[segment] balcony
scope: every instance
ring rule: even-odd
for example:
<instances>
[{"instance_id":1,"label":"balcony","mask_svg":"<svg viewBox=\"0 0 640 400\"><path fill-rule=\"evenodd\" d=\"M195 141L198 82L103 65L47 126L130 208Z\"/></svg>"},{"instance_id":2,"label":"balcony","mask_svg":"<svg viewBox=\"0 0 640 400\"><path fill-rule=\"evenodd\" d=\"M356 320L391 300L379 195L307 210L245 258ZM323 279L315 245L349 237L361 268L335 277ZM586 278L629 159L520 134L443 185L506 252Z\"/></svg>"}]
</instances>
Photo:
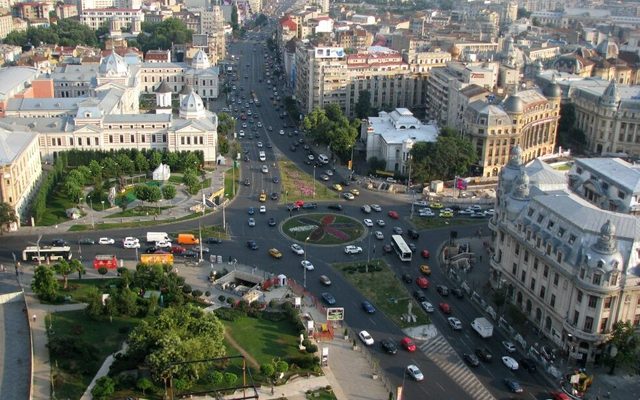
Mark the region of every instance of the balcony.
<instances>
[{"instance_id":1,"label":"balcony","mask_svg":"<svg viewBox=\"0 0 640 400\"><path fill-rule=\"evenodd\" d=\"M567 319L563 320L563 328L569 333L579 340L582 340L595 343L599 343L605 339L604 336L597 333L589 333L579 329L575 326L574 326L572 322Z\"/></svg>"}]
</instances>

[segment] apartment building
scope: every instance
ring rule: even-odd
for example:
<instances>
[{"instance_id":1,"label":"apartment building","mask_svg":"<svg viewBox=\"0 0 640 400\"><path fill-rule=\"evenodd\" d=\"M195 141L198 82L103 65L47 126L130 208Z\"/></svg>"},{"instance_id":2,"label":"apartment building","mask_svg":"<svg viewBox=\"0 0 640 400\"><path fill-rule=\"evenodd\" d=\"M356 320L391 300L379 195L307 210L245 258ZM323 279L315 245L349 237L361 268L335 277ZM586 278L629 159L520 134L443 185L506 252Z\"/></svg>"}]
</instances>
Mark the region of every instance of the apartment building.
<instances>
[{"instance_id":1,"label":"apartment building","mask_svg":"<svg viewBox=\"0 0 640 400\"><path fill-rule=\"evenodd\" d=\"M569 174L554 169L537 159L525 166L520 147L516 145L511 150L509 163L502 169L497 190L496 212L488 224L492 233L494 250L490 260L490 281L493 287L506 290L507 301L516 306L540 332L565 350L570 358L583 365L600 360L615 322L629 321L638 326L640 322L640 279L636 271L639 261L640 243L638 239L639 221L637 217L638 205L640 174L637 166L612 158L577 159Z\"/></svg>"},{"instance_id":2,"label":"apartment building","mask_svg":"<svg viewBox=\"0 0 640 400\"><path fill-rule=\"evenodd\" d=\"M140 9L134 9L122 8L118 9L114 8L108 9L89 9L83 10L80 18L80 22L96 30L106 23L110 24L112 31L115 27L119 31L119 27L131 27L134 33L139 33L141 30L141 23L144 22L144 12Z\"/></svg>"},{"instance_id":3,"label":"apartment building","mask_svg":"<svg viewBox=\"0 0 640 400\"><path fill-rule=\"evenodd\" d=\"M502 102L497 103L491 98L476 101L469 104L464 112L462 133L471 141L476 150L479 160L476 169L477 174L486 177L497 177L503 167L507 165L510 149L519 145L520 157L526 162L547 154L553 153L555 147L560 108L561 90L557 84L551 84L544 88L543 93L536 89L524 90L508 96Z\"/></svg>"},{"instance_id":4,"label":"apartment building","mask_svg":"<svg viewBox=\"0 0 640 400\"><path fill-rule=\"evenodd\" d=\"M130 9L139 10L142 6L142 0L79 0L78 3L81 13L86 10L95 9L105 9L109 8Z\"/></svg>"},{"instance_id":5,"label":"apartment building","mask_svg":"<svg viewBox=\"0 0 640 400\"><path fill-rule=\"evenodd\" d=\"M0 16L0 39L4 39L10 32L14 31L13 15L8 14Z\"/></svg>"},{"instance_id":6,"label":"apartment building","mask_svg":"<svg viewBox=\"0 0 640 400\"><path fill-rule=\"evenodd\" d=\"M38 20L49 19L49 12L53 11L54 7L51 3L41 2L22 2L13 4L13 12L16 17L29 21L34 20Z\"/></svg>"}]
</instances>

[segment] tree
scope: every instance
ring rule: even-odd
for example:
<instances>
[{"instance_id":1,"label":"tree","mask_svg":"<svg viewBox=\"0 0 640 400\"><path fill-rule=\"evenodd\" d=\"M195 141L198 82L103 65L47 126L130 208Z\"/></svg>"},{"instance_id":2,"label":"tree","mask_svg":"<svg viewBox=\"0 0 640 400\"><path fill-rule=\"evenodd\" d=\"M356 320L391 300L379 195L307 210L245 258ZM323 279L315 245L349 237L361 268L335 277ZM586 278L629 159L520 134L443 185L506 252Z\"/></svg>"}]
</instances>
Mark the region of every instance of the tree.
<instances>
[{"instance_id":1,"label":"tree","mask_svg":"<svg viewBox=\"0 0 640 400\"><path fill-rule=\"evenodd\" d=\"M177 192L176 187L173 185L168 184L161 187L162 194L162 197L167 200L171 200L176 197Z\"/></svg>"},{"instance_id":2,"label":"tree","mask_svg":"<svg viewBox=\"0 0 640 400\"><path fill-rule=\"evenodd\" d=\"M153 203L157 203L162 198L162 194L161 189L157 186L149 186L148 189L148 201Z\"/></svg>"},{"instance_id":3,"label":"tree","mask_svg":"<svg viewBox=\"0 0 640 400\"><path fill-rule=\"evenodd\" d=\"M136 386L138 389L142 390L143 394L144 395L145 395L145 391L153 387L153 383L149 379L145 378L142 378L137 381Z\"/></svg>"},{"instance_id":4,"label":"tree","mask_svg":"<svg viewBox=\"0 0 640 400\"><path fill-rule=\"evenodd\" d=\"M139 152L135 155L134 161L135 167L138 172L141 173L147 172L149 169L149 163L147 159L143 153Z\"/></svg>"},{"instance_id":5,"label":"tree","mask_svg":"<svg viewBox=\"0 0 640 400\"><path fill-rule=\"evenodd\" d=\"M221 155L225 155L228 154L230 146L227 138L219 133L218 134L218 151Z\"/></svg>"},{"instance_id":6,"label":"tree","mask_svg":"<svg viewBox=\"0 0 640 400\"><path fill-rule=\"evenodd\" d=\"M119 313L123 315L130 316L135 316L138 311L137 300L137 296L135 292L128 288L122 288L118 293L116 297L116 306Z\"/></svg>"},{"instance_id":7,"label":"tree","mask_svg":"<svg viewBox=\"0 0 640 400\"><path fill-rule=\"evenodd\" d=\"M274 376L275 372L275 365L272 363L266 363L268 364L263 364L259 367L263 375L270 378Z\"/></svg>"},{"instance_id":8,"label":"tree","mask_svg":"<svg viewBox=\"0 0 640 400\"><path fill-rule=\"evenodd\" d=\"M52 269L44 265L41 265L36 267L31 285L31 287L34 292L41 300L48 301L53 301L57 299L59 286Z\"/></svg>"},{"instance_id":9,"label":"tree","mask_svg":"<svg viewBox=\"0 0 640 400\"><path fill-rule=\"evenodd\" d=\"M613 375L617 366L636 366L638 358L638 351L640 347L640 337L636 331L634 325L629 321L618 321L613 325L612 334L608 344L610 350L607 355L607 362L610 367L609 374Z\"/></svg>"},{"instance_id":10,"label":"tree","mask_svg":"<svg viewBox=\"0 0 640 400\"><path fill-rule=\"evenodd\" d=\"M86 270L83 264L77 259L72 259L70 263L72 271L73 272L77 272L78 274L78 279L82 279L82 275L86 273Z\"/></svg>"},{"instance_id":11,"label":"tree","mask_svg":"<svg viewBox=\"0 0 640 400\"><path fill-rule=\"evenodd\" d=\"M63 259L60 262L56 263L53 267L55 271L59 274L63 276L63 288L64 290L68 289L68 275L73 272L72 266L71 266L69 262Z\"/></svg>"},{"instance_id":12,"label":"tree","mask_svg":"<svg viewBox=\"0 0 640 400\"><path fill-rule=\"evenodd\" d=\"M196 193L199 188L200 184L198 177L195 171L193 170L187 170L184 172L183 179L183 183L187 186L188 190L189 193L194 194Z\"/></svg>"},{"instance_id":13,"label":"tree","mask_svg":"<svg viewBox=\"0 0 640 400\"><path fill-rule=\"evenodd\" d=\"M323 109L316 108L303 119L303 127L313 139L321 143L328 144L333 152L337 153L343 159L350 155L350 150L354 144L359 133L360 120L356 119L350 122L344 115L337 104L329 104Z\"/></svg>"},{"instance_id":14,"label":"tree","mask_svg":"<svg viewBox=\"0 0 640 400\"><path fill-rule=\"evenodd\" d=\"M90 287L90 288L87 294L87 307L85 308L85 312L91 319L98 320L102 314L103 308L102 298L101 294L96 287Z\"/></svg>"},{"instance_id":15,"label":"tree","mask_svg":"<svg viewBox=\"0 0 640 400\"><path fill-rule=\"evenodd\" d=\"M149 169L154 169L158 167L162 162L162 155L159 151L155 150L152 150L148 157L150 166L151 168Z\"/></svg>"},{"instance_id":16,"label":"tree","mask_svg":"<svg viewBox=\"0 0 640 400\"><path fill-rule=\"evenodd\" d=\"M238 11L237 7L234 2L231 13L231 26L233 31L237 31L239 29L238 18Z\"/></svg>"},{"instance_id":17,"label":"tree","mask_svg":"<svg viewBox=\"0 0 640 400\"><path fill-rule=\"evenodd\" d=\"M5 202L0 202L0 224L3 228L0 228L0 234L2 234L8 225L13 222L17 222L18 220L15 210L11 205Z\"/></svg>"},{"instance_id":18,"label":"tree","mask_svg":"<svg viewBox=\"0 0 640 400\"><path fill-rule=\"evenodd\" d=\"M171 49L172 43L179 44L191 43L193 31L189 30L184 22L176 18L170 18L158 23L152 23L144 22L142 25L142 32L138 35L137 40L138 44L143 52L153 49Z\"/></svg>"},{"instance_id":19,"label":"tree","mask_svg":"<svg viewBox=\"0 0 640 400\"><path fill-rule=\"evenodd\" d=\"M115 391L115 381L108 376L103 376L97 380L94 387L91 392L92 396L97 400L107 400L111 398L111 396Z\"/></svg>"},{"instance_id":20,"label":"tree","mask_svg":"<svg viewBox=\"0 0 640 400\"><path fill-rule=\"evenodd\" d=\"M365 118L371 115L371 96L370 92L366 90L361 90L359 94L358 100L355 107L356 116L361 119Z\"/></svg>"}]
</instances>

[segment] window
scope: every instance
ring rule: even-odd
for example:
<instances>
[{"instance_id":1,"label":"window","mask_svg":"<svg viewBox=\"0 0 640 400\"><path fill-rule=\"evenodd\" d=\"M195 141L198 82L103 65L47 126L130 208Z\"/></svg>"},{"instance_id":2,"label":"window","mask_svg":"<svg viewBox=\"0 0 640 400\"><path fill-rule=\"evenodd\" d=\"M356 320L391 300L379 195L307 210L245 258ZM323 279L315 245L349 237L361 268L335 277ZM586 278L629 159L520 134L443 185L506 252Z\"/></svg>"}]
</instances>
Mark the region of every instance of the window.
<instances>
[{"instance_id":1,"label":"window","mask_svg":"<svg viewBox=\"0 0 640 400\"><path fill-rule=\"evenodd\" d=\"M550 298L550 306L553 308L555 305L556 297L553 293Z\"/></svg>"},{"instance_id":2,"label":"window","mask_svg":"<svg viewBox=\"0 0 640 400\"><path fill-rule=\"evenodd\" d=\"M113 143L113 135L109 135L109 143Z\"/></svg>"},{"instance_id":3,"label":"window","mask_svg":"<svg viewBox=\"0 0 640 400\"><path fill-rule=\"evenodd\" d=\"M540 294L539 294L542 299L544 299L546 293L546 289L545 286L541 286L540 290Z\"/></svg>"},{"instance_id":4,"label":"window","mask_svg":"<svg viewBox=\"0 0 640 400\"><path fill-rule=\"evenodd\" d=\"M565 229L561 227L560 227L558 231L558 236L561 237L564 235L565 231Z\"/></svg>"},{"instance_id":5,"label":"window","mask_svg":"<svg viewBox=\"0 0 640 400\"><path fill-rule=\"evenodd\" d=\"M529 254L527 250L525 250L524 255L524 262L527 263L528 263L529 258Z\"/></svg>"},{"instance_id":6,"label":"window","mask_svg":"<svg viewBox=\"0 0 640 400\"><path fill-rule=\"evenodd\" d=\"M601 274L597 273L594 273L592 283L599 286L601 283Z\"/></svg>"},{"instance_id":7,"label":"window","mask_svg":"<svg viewBox=\"0 0 640 400\"><path fill-rule=\"evenodd\" d=\"M580 290L578 290L577 297L577 303L581 304L580 303L582 302L583 294Z\"/></svg>"},{"instance_id":8,"label":"window","mask_svg":"<svg viewBox=\"0 0 640 400\"><path fill-rule=\"evenodd\" d=\"M533 292L535 290L536 282L535 278L531 278L530 287L530 288Z\"/></svg>"},{"instance_id":9,"label":"window","mask_svg":"<svg viewBox=\"0 0 640 400\"><path fill-rule=\"evenodd\" d=\"M589 298L588 304L589 308L596 308L597 304L598 297L590 295Z\"/></svg>"},{"instance_id":10,"label":"window","mask_svg":"<svg viewBox=\"0 0 640 400\"><path fill-rule=\"evenodd\" d=\"M613 297L611 296L609 296L605 298L603 302L603 308L606 309L610 309L611 307Z\"/></svg>"},{"instance_id":11,"label":"window","mask_svg":"<svg viewBox=\"0 0 640 400\"><path fill-rule=\"evenodd\" d=\"M530 208L529 207L527 214L530 218L533 215L534 211L534 209Z\"/></svg>"},{"instance_id":12,"label":"window","mask_svg":"<svg viewBox=\"0 0 640 400\"><path fill-rule=\"evenodd\" d=\"M569 237L569 244L573 244L575 242L576 238L576 236L572 234Z\"/></svg>"},{"instance_id":13,"label":"window","mask_svg":"<svg viewBox=\"0 0 640 400\"><path fill-rule=\"evenodd\" d=\"M574 311L573 326L577 325L579 319L579 315L580 315L578 311Z\"/></svg>"},{"instance_id":14,"label":"window","mask_svg":"<svg viewBox=\"0 0 640 400\"><path fill-rule=\"evenodd\" d=\"M585 269L583 268L581 268L580 273L580 279L584 279L585 275Z\"/></svg>"},{"instance_id":15,"label":"window","mask_svg":"<svg viewBox=\"0 0 640 400\"><path fill-rule=\"evenodd\" d=\"M586 317L585 320L583 331L591 333L593 329L593 322L594 322L592 317Z\"/></svg>"},{"instance_id":16,"label":"window","mask_svg":"<svg viewBox=\"0 0 640 400\"><path fill-rule=\"evenodd\" d=\"M551 244L547 244L546 249L546 254L549 255L551 254L552 248Z\"/></svg>"},{"instance_id":17,"label":"window","mask_svg":"<svg viewBox=\"0 0 640 400\"><path fill-rule=\"evenodd\" d=\"M521 244L517 243L515 249L515 255L519 255L520 249L520 245Z\"/></svg>"},{"instance_id":18,"label":"window","mask_svg":"<svg viewBox=\"0 0 640 400\"><path fill-rule=\"evenodd\" d=\"M605 333L607 328L608 320L608 318L602 318L601 321L599 329L600 334L601 333Z\"/></svg>"},{"instance_id":19,"label":"window","mask_svg":"<svg viewBox=\"0 0 640 400\"><path fill-rule=\"evenodd\" d=\"M541 239L540 237L536 237L536 247L539 248L540 248L541 244Z\"/></svg>"},{"instance_id":20,"label":"window","mask_svg":"<svg viewBox=\"0 0 640 400\"><path fill-rule=\"evenodd\" d=\"M512 274L515 275L516 275L517 269L517 264L515 263L513 263L512 270Z\"/></svg>"},{"instance_id":21,"label":"window","mask_svg":"<svg viewBox=\"0 0 640 400\"><path fill-rule=\"evenodd\" d=\"M124 135L121 134L120 137L120 143L124 143Z\"/></svg>"},{"instance_id":22,"label":"window","mask_svg":"<svg viewBox=\"0 0 640 400\"><path fill-rule=\"evenodd\" d=\"M556 256L556 260L558 263L562 263L562 252L558 251Z\"/></svg>"},{"instance_id":23,"label":"window","mask_svg":"<svg viewBox=\"0 0 640 400\"><path fill-rule=\"evenodd\" d=\"M521 281L524 283L526 279L526 271L521 271Z\"/></svg>"},{"instance_id":24,"label":"window","mask_svg":"<svg viewBox=\"0 0 640 400\"><path fill-rule=\"evenodd\" d=\"M557 286L559 281L559 275L558 273L554 273L554 277L553 282L554 286Z\"/></svg>"},{"instance_id":25,"label":"window","mask_svg":"<svg viewBox=\"0 0 640 400\"><path fill-rule=\"evenodd\" d=\"M546 264L543 269L543 275L546 279L548 277L549 269L549 268Z\"/></svg>"},{"instance_id":26,"label":"window","mask_svg":"<svg viewBox=\"0 0 640 400\"><path fill-rule=\"evenodd\" d=\"M555 223L554 222L550 220L549 222L548 220L547 229L549 229L549 230L553 228Z\"/></svg>"},{"instance_id":27,"label":"window","mask_svg":"<svg viewBox=\"0 0 640 400\"><path fill-rule=\"evenodd\" d=\"M618 281L619 273L617 272L613 272L611 275L610 281L610 285L612 286L616 286Z\"/></svg>"},{"instance_id":28,"label":"window","mask_svg":"<svg viewBox=\"0 0 640 400\"><path fill-rule=\"evenodd\" d=\"M135 143L135 135L131 134L130 137L130 141L131 143Z\"/></svg>"},{"instance_id":29,"label":"window","mask_svg":"<svg viewBox=\"0 0 640 400\"><path fill-rule=\"evenodd\" d=\"M543 221L544 217L544 216L540 214L537 219L537 223L541 223Z\"/></svg>"},{"instance_id":30,"label":"window","mask_svg":"<svg viewBox=\"0 0 640 400\"><path fill-rule=\"evenodd\" d=\"M538 267L539 260L536 257L534 260L533 267L534 271L537 271Z\"/></svg>"},{"instance_id":31,"label":"window","mask_svg":"<svg viewBox=\"0 0 640 400\"><path fill-rule=\"evenodd\" d=\"M156 135L154 134L151 135L152 141L152 143L155 143L156 141Z\"/></svg>"}]
</instances>

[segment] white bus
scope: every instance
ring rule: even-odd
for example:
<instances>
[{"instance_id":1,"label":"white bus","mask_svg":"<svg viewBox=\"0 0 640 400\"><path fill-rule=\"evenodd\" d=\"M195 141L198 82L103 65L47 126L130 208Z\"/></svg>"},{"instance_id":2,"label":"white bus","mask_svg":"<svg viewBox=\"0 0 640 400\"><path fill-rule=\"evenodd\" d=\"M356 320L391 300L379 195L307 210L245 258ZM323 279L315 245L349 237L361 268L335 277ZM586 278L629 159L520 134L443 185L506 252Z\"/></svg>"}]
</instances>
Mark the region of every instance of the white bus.
<instances>
[{"instance_id":1,"label":"white bus","mask_svg":"<svg viewBox=\"0 0 640 400\"><path fill-rule=\"evenodd\" d=\"M406 262L410 262L412 259L412 254L411 250L401 235L392 235L391 239L391 243L393 248L397 254L400 260Z\"/></svg>"},{"instance_id":2,"label":"white bus","mask_svg":"<svg viewBox=\"0 0 640 400\"><path fill-rule=\"evenodd\" d=\"M47 260L52 261L57 261L63 259L70 260L72 255L70 246L27 246L22 253L22 260L25 261L43 262Z\"/></svg>"}]
</instances>

